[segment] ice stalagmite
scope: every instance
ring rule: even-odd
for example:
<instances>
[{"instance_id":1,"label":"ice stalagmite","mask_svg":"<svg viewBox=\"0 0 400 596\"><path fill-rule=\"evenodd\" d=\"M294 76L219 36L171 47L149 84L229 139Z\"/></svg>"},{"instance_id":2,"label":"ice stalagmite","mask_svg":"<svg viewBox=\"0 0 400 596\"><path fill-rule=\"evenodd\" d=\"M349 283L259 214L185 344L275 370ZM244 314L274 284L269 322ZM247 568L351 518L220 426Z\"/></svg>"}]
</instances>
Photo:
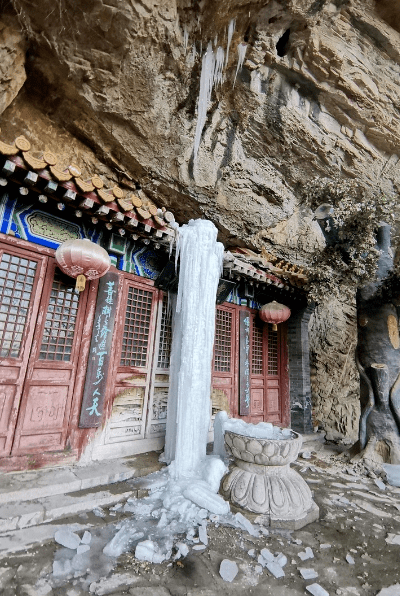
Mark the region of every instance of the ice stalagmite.
<instances>
[{"instance_id":1,"label":"ice stalagmite","mask_svg":"<svg viewBox=\"0 0 400 596\"><path fill-rule=\"evenodd\" d=\"M200 466L206 455L207 436L210 420L210 402L211 368L215 327L215 309L216 295L223 255L223 245L216 242L217 229L211 222L204 220L191 220L188 224L181 227L179 231L179 247L180 269L176 311L174 315L170 383L165 451L165 460L171 463L171 474L177 479L189 478L197 474Z\"/></svg>"}]
</instances>

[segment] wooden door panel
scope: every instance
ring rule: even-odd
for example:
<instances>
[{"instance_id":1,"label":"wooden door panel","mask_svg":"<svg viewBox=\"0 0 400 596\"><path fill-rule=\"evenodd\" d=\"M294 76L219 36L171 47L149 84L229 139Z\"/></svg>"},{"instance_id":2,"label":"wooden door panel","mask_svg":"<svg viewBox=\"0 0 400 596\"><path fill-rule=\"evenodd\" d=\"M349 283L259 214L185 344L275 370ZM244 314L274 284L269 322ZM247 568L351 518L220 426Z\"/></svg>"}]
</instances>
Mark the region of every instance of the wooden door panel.
<instances>
[{"instance_id":1,"label":"wooden door panel","mask_svg":"<svg viewBox=\"0 0 400 596\"><path fill-rule=\"evenodd\" d=\"M105 443L118 443L135 439L144 438L153 356L156 313L158 291L146 281L141 283L134 275L125 274L122 291L120 297L114 334L115 340L113 347L115 353L110 382L112 405L111 416L106 430Z\"/></svg>"},{"instance_id":2,"label":"wooden door panel","mask_svg":"<svg viewBox=\"0 0 400 596\"><path fill-rule=\"evenodd\" d=\"M212 391L211 395L212 405L212 414L216 414L218 411L225 410L232 416L237 416L238 408L237 397L238 353L237 337L238 331L237 312L234 306L223 305L216 308L216 320L214 350L212 377Z\"/></svg>"},{"instance_id":3,"label":"wooden door panel","mask_svg":"<svg viewBox=\"0 0 400 596\"><path fill-rule=\"evenodd\" d=\"M9 455L11 449L23 386L39 307L40 297L44 283L48 260L47 257L16 247L11 247L4 243L0 243L0 411L0 455Z\"/></svg>"},{"instance_id":4,"label":"wooden door panel","mask_svg":"<svg viewBox=\"0 0 400 596\"><path fill-rule=\"evenodd\" d=\"M65 445L74 390L74 383L80 355L79 347L81 343L88 289L78 295L74 290L75 284L74 280L62 274L56 266L55 260L51 257L37 321L37 328L32 344L31 356L29 361L12 454L16 455L64 449Z\"/></svg>"}]
</instances>

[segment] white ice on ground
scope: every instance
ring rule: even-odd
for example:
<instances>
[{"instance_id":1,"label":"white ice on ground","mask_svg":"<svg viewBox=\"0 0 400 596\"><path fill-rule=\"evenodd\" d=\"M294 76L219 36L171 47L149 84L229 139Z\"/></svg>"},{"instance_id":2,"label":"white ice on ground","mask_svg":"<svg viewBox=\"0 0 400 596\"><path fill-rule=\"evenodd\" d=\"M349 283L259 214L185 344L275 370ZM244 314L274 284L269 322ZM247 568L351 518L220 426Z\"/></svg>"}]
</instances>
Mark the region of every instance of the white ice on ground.
<instances>
[{"instance_id":1,"label":"white ice on ground","mask_svg":"<svg viewBox=\"0 0 400 596\"><path fill-rule=\"evenodd\" d=\"M221 562L219 571L220 575L224 581L231 582L234 580L238 572L238 567L236 562L226 559Z\"/></svg>"},{"instance_id":2,"label":"white ice on ground","mask_svg":"<svg viewBox=\"0 0 400 596\"><path fill-rule=\"evenodd\" d=\"M74 550L80 545L81 539L78 534L74 533L67 528L65 529L61 529L56 531L54 537L55 541L59 544L67 548Z\"/></svg>"},{"instance_id":3,"label":"white ice on ground","mask_svg":"<svg viewBox=\"0 0 400 596\"><path fill-rule=\"evenodd\" d=\"M238 54L238 59L236 71L234 79L233 86L234 87L239 70L242 68L244 61L247 49L247 44L245 43L240 43L237 48Z\"/></svg>"},{"instance_id":4,"label":"white ice on ground","mask_svg":"<svg viewBox=\"0 0 400 596\"><path fill-rule=\"evenodd\" d=\"M204 520L203 521L199 528L199 538L201 542L205 545L208 545L207 525L207 521L205 520Z\"/></svg>"},{"instance_id":5,"label":"white ice on ground","mask_svg":"<svg viewBox=\"0 0 400 596\"><path fill-rule=\"evenodd\" d=\"M235 521L237 522L238 526L245 530L251 535L257 537L258 537L259 533L254 527L252 523L244 516L239 512L237 512L235 516Z\"/></svg>"},{"instance_id":6,"label":"white ice on ground","mask_svg":"<svg viewBox=\"0 0 400 596\"><path fill-rule=\"evenodd\" d=\"M169 558L170 553L163 553L157 544L151 540L147 540L138 543L135 550L135 558L141 561L148 561L154 563L161 563L165 560Z\"/></svg>"},{"instance_id":7,"label":"white ice on ground","mask_svg":"<svg viewBox=\"0 0 400 596\"><path fill-rule=\"evenodd\" d=\"M126 520L128 521L122 522L122 526L117 533L107 545L103 548L103 553L111 557L116 557L120 556L123 552L127 550L129 546L135 541L143 537L144 537L144 533L135 531L134 522L130 520Z\"/></svg>"},{"instance_id":8,"label":"white ice on ground","mask_svg":"<svg viewBox=\"0 0 400 596\"><path fill-rule=\"evenodd\" d=\"M400 545L400 535L397 535L393 533L388 533L388 535L385 540L386 543L394 545Z\"/></svg>"},{"instance_id":9,"label":"white ice on ground","mask_svg":"<svg viewBox=\"0 0 400 596\"><path fill-rule=\"evenodd\" d=\"M80 555L90 550L90 545L88 544L80 544L77 548L77 555Z\"/></svg>"},{"instance_id":10,"label":"white ice on ground","mask_svg":"<svg viewBox=\"0 0 400 596\"><path fill-rule=\"evenodd\" d=\"M353 565L355 564L355 561L353 557L349 554L346 555L346 560L348 564Z\"/></svg>"},{"instance_id":11,"label":"white ice on ground","mask_svg":"<svg viewBox=\"0 0 400 596\"><path fill-rule=\"evenodd\" d=\"M400 584L396 584L382 589L377 595L378 596L399 596L400 592Z\"/></svg>"},{"instance_id":12,"label":"white ice on ground","mask_svg":"<svg viewBox=\"0 0 400 596\"><path fill-rule=\"evenodd\" d=\"M225 68L227 67L229 55L229 51L232 38L235 28L235 24L236 20L232 19L229 24L228 28L227 37L227 44L225 62Z\"/></svg>"},{"instance_id":13,"label":"white ice on ground","mask_svg":"<svg viewBox=\"0 0 400 596\"><path fill-rule=\"evenodd\" d=\"M274 561L270 562L268 562L266 566L267 570L276 578L278 579L285 576L285 573L280 565Z\"/></svg>"},{"instance_id":14,"label":"white ice on ground","mask_svg":"<svg viewBox=\"0 0 400 596\"><path fill-rule=\"evenodd\" d=\"M306 590L312 594L314 596L329 596L329 593L317 583L314 583L306 587Z\"/></svg>"},{"instance_id":15,"label":"white ice on ground","mask_svg":"<svg viewBox=\"0 0 400 596\"><path fill-rule=\"evenodd\" d=\"M90 532L89 531L85 531L81 539L81 543L86 545L90 544L91 540L92 540L92 536Z\"/></svg>"},{"instance_id":16,"label":"white ice on ground","mask_svg":"<svg viewBox=\"0 0 400 596\"><path fill-rule=\"evenodd\" d=\"M318 577L318 573L312 568L300 568L298 569L303 579L307 580L312 579L314 579Z\"/></svg>"},{"instance_id":17,"label":"white ice on ground","mask_svg":"<svg viewBox=\"0 0 400 596\"><path fill-rule=\"evenodd\" d=\"M392 464L382 464L383 469L386 473L388 483L392 486L399 487L400 487L400 465Z\"/></svg>"},{"instance_id":18,"label":"white ice on ground","mask_svg":"<svg viewBox=\"0 0 400 596\"><path fill-rule=\"evenodd\" d=\"M305 551L301 552L298 553L299 558L303 561L313 558L314 558L314 555L313 551L310 547L306 547Z\"/></svg>"}]
</instances>

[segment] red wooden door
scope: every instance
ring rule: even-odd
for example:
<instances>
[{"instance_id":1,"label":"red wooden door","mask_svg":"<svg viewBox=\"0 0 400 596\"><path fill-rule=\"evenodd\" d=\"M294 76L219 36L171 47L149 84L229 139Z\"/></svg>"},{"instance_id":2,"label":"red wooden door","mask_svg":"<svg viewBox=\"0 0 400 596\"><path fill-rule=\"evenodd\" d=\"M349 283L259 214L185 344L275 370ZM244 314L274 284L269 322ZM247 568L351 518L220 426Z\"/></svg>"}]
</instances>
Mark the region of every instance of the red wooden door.
<instances>
[{"instance_id":1,"label":"red wooden door","mask_svg":"<svg viewBox=\"0 0 400 596\"><path fill-rule=\"evenodd\" d=\"M216 320L213 363L212 378L212 392L211 397L213 414L220 410L226 410L235 418L238 414L237 386L238 364L238 353L237 349L238 341L238 330L237 309L233 306L223 305L216 308Z\"/></svg>"},{"instance_id":2,"label":"red wooden door","mask_svg":"<svg viewBox=\"0 0 400 596\"><path fill-rule=\"evenodd\" d=\"M11 247L4 243L0 243L0 456L9 455L13 439L23 385L38 312L39 304L37 297L42 293L48 258L37 254Z\"/></svg>"},{"instance_id":3,"label":"red wooden door","mask_svg":"<svg viewBox=\"0 0 400 596\"><path fill-rule=\"evenodd\" d=\"M49 258L47 273L41 298L37 295L40 306L26 376L21 402L12 454L17 455L60 450L65 448L76 374L78 366L86 366L86 362L80 362L80 349L88 291L78 294L74 292L75 281L64 275L56 266L54 258Z\"/></svg>"},{"instance_id":4,"label":"red wooden door","mask_svg":"<svg viewBox=\"0 0 400 596\"><path fill-rule=\"evenodd\" d=\"M125 441L144 438L146 422L146 417L153 360L155 327L159 292L151 283L129 274L125 274L119 301L116 324L114 330L115 341L113 345L115 355L110 378L110 396L112 400L112 408L110 420L107 426L105 443L119 443Z\"/></svg>"}]
</instances>

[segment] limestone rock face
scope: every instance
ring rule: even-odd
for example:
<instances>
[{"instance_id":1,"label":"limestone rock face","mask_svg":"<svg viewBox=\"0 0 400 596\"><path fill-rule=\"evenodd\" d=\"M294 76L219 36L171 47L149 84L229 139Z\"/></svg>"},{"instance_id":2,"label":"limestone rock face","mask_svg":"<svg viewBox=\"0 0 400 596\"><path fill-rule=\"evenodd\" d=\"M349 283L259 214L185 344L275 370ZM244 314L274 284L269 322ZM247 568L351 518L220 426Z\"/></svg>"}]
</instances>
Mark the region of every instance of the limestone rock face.
<instances>
[{"instance_id":1,"label":"limestone rock face","mask_svg":"<svg viewBox=\"0 0 400 596\"><path fill-rule=\"evenodd\" d=\"M0 20L0 115L15 98L26 80L25 65L26 42L23 34L15 19L4 17Z\"/></svg>"},{"instance_id":2,"label":"limestone rock face","mask_svg":"<svg viewBox=\"0 0 400 596\"><path fill-rule=\"evenodd\" d=\"M400 133L400 43L399 0L253 0L206 0L200 3L188 0L85 0L70 2L12 0L20 19L10 13L12 25L0 24L0 106L2 134L10 141L22 131L30 140L41 139L40 145L84 166L99 158L102 174L120 185L133 177L156 203L171 208L181 222L204 215L218 225L221 241L229 244L266 242L276 254L306 265L311 251L322 244L321 235L300 197L304 183L317 175L357 177L367 186L377 186L387 193L400 189L398 146ZM196 161L193 157L202 56L209 41L226 49L228 25L235 18L236 22L222 84L213 91ZM338 416L339 433L351 430L353 422L337 393L328 394L322 385L315 393L317 415ZM336 366L333 347L321 352L322 338L315 314L312 330L319 329L313 345L317 372L330 364ZM353 395L354 375L347 370L343 378L343 395ZM237 67L238 45L246 42L246 58L233 87ZM25 79L23 28L29 42L26 84L14 100ZM335 325L339 335L349 324L339 318Z\"/></svg>"}]
</instances>

